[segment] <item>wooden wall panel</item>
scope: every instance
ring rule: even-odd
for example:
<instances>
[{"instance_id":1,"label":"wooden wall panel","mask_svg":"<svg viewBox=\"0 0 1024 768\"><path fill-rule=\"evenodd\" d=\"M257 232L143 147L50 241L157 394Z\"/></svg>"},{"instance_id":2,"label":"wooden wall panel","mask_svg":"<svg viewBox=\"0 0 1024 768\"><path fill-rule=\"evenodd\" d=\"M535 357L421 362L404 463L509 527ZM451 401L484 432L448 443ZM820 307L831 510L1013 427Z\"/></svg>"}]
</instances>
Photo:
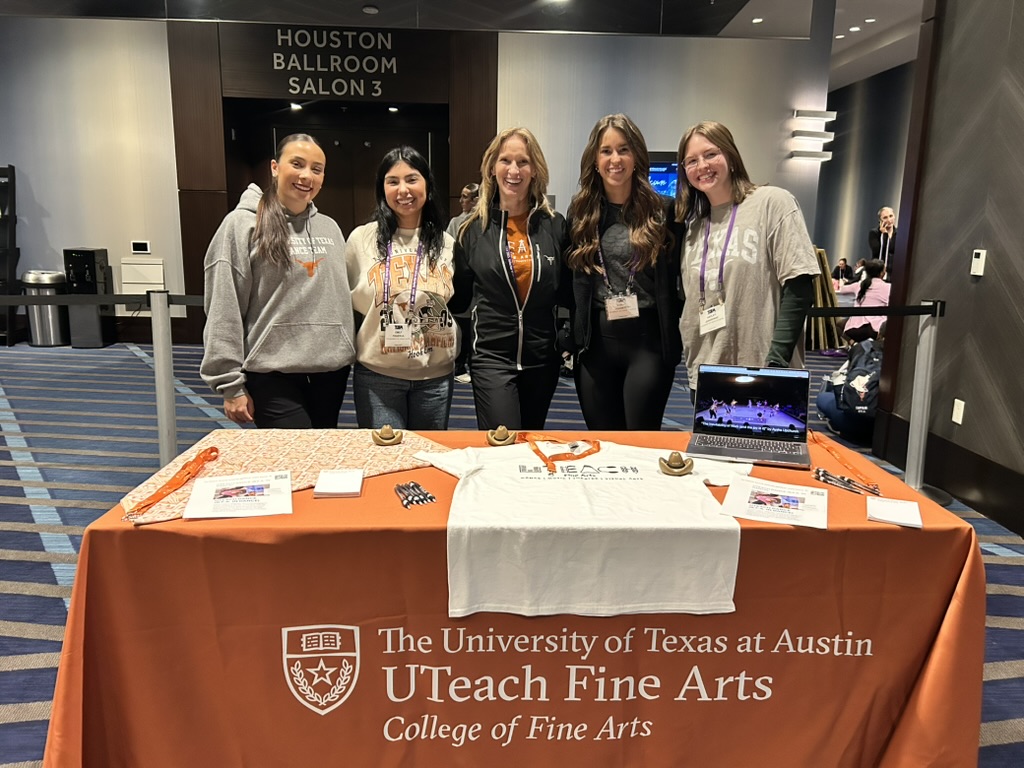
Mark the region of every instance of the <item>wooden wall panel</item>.
<instances>
[{"instance_id":1,"label":"wooden wall panel","mask_svg":"<svg viewBox=\"0 0 1024 768\"><path fill-rule=\"evenodd\" d=\"M167 27L172 105L179 190L222 190L226 189L223 117L217 24L191 22L168 22Z\"/></svg>"},{"instance_id":2,"label":"wooden wall panel","mask_svg":"<svg viewBox=\"0 0 1024 768\"><path fill-rule=\"evenodd\" d=\"M469 183L480 181L480 161L483 152L497 131L498 34L488 32L452 32L451 37L451 64L449 105L450 153L450 191L449 210L454 214L460 211L458 197L462 187Z\"/></svg>"}]
</instances>

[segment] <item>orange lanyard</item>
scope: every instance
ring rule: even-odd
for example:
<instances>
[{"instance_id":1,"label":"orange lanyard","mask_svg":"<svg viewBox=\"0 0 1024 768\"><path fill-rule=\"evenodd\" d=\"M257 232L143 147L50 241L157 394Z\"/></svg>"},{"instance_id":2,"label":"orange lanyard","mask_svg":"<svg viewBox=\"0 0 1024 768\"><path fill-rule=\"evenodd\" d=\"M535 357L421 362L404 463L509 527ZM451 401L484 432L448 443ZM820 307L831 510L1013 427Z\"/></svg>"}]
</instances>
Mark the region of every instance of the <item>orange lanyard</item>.
<instances>
[{"instance_id":1,"label":"orange lanyard","mask_svg":"<svg viewBox=\"0 0 1024 768\"><path fill-rule=\"evenodd\" d=\"M846 462L830 443L824 441L814 432L808 429L808 435L811 441L828 451L851 475L855 479L866 485L877 489L878 485L865 476L859 471Z\"/></svg>"},{"instance_id":2,"label":"orange lanyard","mask_svg":"<svg viewBox=\"0 0 1024 768\"><path fill-rule=\"evenodd\" d=\"M545 454L537 444L538 440L547 442L569 444L565 441L535 433L528 433L520 432L517 438L517 442L527 442L532 450L542 461L550 473L556 473L555 461L569 461L583 458L597 453L600 449L600 442L596 440L592 441L585 441L591 443L590 447L585 451L578 453L569 451L551 455Z\"/></svg>"},{"instance_id":3,"label":"orange lanyard","mask_svg":"<svg viewBox=\"0 0 1024 768\"><path fill-rule=\"evenodd\" d=\"M219 448L212 447L204 450L185 464L170 478L151 495L131 508L125 511L125 518L130 521L137 518L150 508L184 485L189 480L197 476L202 470L206 463L216 460L219 454Z\"/></svg>"}]
</instances>

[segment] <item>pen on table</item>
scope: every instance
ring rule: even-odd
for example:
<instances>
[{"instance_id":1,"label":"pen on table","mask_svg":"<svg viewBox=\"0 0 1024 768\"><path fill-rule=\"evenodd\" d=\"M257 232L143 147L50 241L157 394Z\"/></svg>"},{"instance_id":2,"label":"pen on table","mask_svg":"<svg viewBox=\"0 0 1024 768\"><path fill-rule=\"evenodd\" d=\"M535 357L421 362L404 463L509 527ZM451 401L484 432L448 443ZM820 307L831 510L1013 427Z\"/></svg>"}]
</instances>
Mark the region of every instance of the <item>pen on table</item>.
<instances>
[{"instance_id":1,"label":"pen on table","mask_svg":"<svg viewBox=\"0 0 1024 768\"><path fill-rule=\"evenodd\" d=\"M864 491L853 485L844 481L838 477L833 475L825 470L818 468L815 472L815 478L821 482L828 484L853 492L860 494L864 494Z\"/></svg>"},{"instance_id":2,"label":"pen on table","mask_svg":"<svg viewBox=\"0 0 1024 768\"><path fill-rule=\"evenodd\" d=\"M881 496L881 493L877 485L862 483L846 476L836 476L841 480L861 489L868 493L875 495Z\"/></svg>"},{"instance_id":3,"label":"pen on table","mask_svg":"<svg viewBox=\"0 0 1024 768\"><path fill-rule=\"evenodd\" d=\"M397 484L394 489L402 504L407 510L410 505L410 501L408 497L402 484Z\"/></svg>"},{"instance_id":4,"label":"pen on table","mask_svg":"<svg viewBox=\"0 0 1024 768\"><path fill-rule=\"evenodd\" d=\"M410 482L408 485L417 493L421 495L424 500L424 503L429 503L436 502L436 497L430 493L417 482Z\"/></svg>"}]
</instances>

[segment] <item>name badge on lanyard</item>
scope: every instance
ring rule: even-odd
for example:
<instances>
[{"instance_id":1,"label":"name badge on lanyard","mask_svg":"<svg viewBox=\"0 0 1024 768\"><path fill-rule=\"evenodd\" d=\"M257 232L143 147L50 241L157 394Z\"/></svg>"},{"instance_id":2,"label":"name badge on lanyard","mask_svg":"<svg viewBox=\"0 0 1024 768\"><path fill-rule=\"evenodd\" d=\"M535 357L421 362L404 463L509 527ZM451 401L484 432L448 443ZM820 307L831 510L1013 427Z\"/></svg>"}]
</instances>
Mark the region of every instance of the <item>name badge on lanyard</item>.
<instances>
[{"instance_id":1,"label":"name badge on lanyard","mask_svg":"<svg viewBox=\"0 0 1024 768\"><path fill-rule=\"evenodd\" d=\"M411 346L411 325L404 321L402 322L390 322L385 326L384 335L384 342L386 347L390 350L397 351L408 350Z\"/></svg>"},{"instance_id":2,"label":"name badge on lanyard","mask_svg":"<svg viewBox=\"0 0 1024 768\"><path fill-rule=\"evenodd\" d=\"M700 267L699 332L702 336L725 327L727 323L727 315L724 294L724 267L737 213L737 205L733 204L728 227L719 262L716 286L718 293L718 300L710 305L706 301L706 270L709 245L711 220L709 216L706 224L702 259Z\"/></svg>"},{"instance_id":3,"label":"name badge on lanyard","mask_svg":"<svg viewBox=\"0 0 1024 768\"><path fill-rule=\"evenodd\" d=\"M422 242L418 245L415 264L413 270L408 307L411 318L406 318L399 307L391 302L391 275L392 243L388 242L384 266L382 319L386 321L384 325L384 346L388 352L400 352L409 350L412 345L412 320L415 315L415 304L419 274L423 253Z\"/></svg>"},{"instance_id":4,"label":"name badge on lanyard","mask_svg":"<svg viewBox=\"0 0 1024 768\"><path fill-rule=\"evenodd\" d=\"M724 302L721 302L706 306L701 311L699 317L699 329L701 336L711 332L725 327L727 323L727 319L726 306Z\"/></svg>"},{"instance_id":5,"label":"name badge on lanyard","mask_svg":"<svg viewBox=\"0 0 1024 768\"><path fill-rule=\"evenodd\" d=\"M631 258L625 293L613 293L608 272L600 245L598 244L597 255L601 273L608 295L605 301L605 310L607 319L611 321L617 320L639 318L638 296L632 291L636 270L636 257Z\"/></svg>"},{"instance_id":6,"label":"name badge on lanyard","mask_svg":"<svg viewBox=\"0 0 1024 768\"><path fill-rule=\"evenodd\" d=\"M606 314L608 320L616 320L636 318L639 317L638 300L636 294L619 294L607 297L605 302Z\"/></svg>"}]
</instances>

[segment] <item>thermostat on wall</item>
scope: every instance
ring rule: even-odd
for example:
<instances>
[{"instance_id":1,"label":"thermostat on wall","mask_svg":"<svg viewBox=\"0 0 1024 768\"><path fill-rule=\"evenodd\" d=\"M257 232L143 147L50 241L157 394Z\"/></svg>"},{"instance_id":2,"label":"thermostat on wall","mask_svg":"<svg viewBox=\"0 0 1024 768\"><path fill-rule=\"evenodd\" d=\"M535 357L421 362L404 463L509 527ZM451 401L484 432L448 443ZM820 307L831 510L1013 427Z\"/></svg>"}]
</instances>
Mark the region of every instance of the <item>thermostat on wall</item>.
<instances>
[{"instance_id":1,"label":"thermostat on wall","mask_svg":"<svg viewBox=\"0 0 1024 768\"><path fill-rule=\"evenodd\" d=\"M131 254L151 254L150 241L138 240L140 241L131 241Z\"/></svg>"}]
</instances>

